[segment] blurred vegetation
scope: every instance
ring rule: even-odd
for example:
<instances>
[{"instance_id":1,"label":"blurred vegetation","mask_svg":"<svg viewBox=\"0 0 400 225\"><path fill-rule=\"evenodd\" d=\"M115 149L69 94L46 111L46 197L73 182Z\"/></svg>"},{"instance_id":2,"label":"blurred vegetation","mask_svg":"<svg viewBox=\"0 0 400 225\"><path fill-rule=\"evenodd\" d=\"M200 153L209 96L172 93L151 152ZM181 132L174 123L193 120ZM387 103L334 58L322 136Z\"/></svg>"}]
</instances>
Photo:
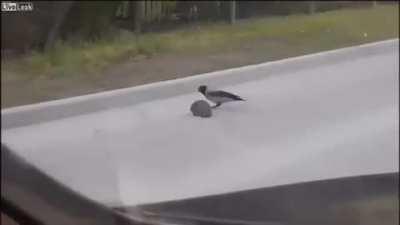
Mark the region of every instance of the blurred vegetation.
<instances>
[{"instance_id":1,"label":"blurred vegetation","mask_svg":"<svg viewBox=\"0 0 400 225\"><path fill-rule=\"evenodd\" d=\"M36 48L20 60L7 62L7 67L9 71L34 75L39 74L43 76L62 76L67 74L86 73L94 73L116 63L142 56L150 57L157 53L208 52L239 48L241 43L264 39L277 40L299 46L307 46L310 50L335 48L339 46L362 43L398 37L399 13L397 4L379 5L375 7L347 8L339 10L328 10L332 8L344 8L344 3L330 3L322 7L322 3L318 3L317 8L324 9L312 15L302 13L307 11L306 3L272 2L268 3L272 11L280 16L253 18L242 12L242 18L250 17L250 19L242 20L232 27L223 21L209 21L212 16L208 15L179 29L172 29L162 32L136 33L131 29L122 29L123 25L119 26L112 26L115 17L128 23L127 27L131 27L133 15L133 10L132 2L124 1L105 2L101 1L84 1L74 5L67 15L68 20L64 23L61 34L62 38L55 42L52 48L43 52L40 48ZM149 18L142 23L148 23L150 27L153 20L160 21L167 17L171 20L177 19L169 16L189 11L193 14L193 5L197 6L197 12L210 11L210 7L216 9L220 7L221 2L216 2L207 1L203 2L193 1L182 2L170 1L146 1L144 16ZM256 2L249 2L247 8L263 6ZM192 19L193 15L186 14L186 20ZM212 12L213 15L220 15L222 12ZM291 3L298 7L289 7ZM243 4L241 9L245 12ZM244 3L239 1L239 6ZM281 7L280 11L275 9ZM213 19L219 20L217 16ZM303 8L298 6L303 4ZM295 8L298 13L294 13Z\"/></svg>"},{"instance_id":2,"label":"blurred vegetation","mask_svg":"<svg viewBox=\"0 0 400 225\"><path fill-rule=\"evenodd\" d=\"M52 47L56 39L65 40L95 40L112 34L115 27L127 29L133 31L140 25L144 32L164 30L170 30L182 24L193 23L201 21L227 21L230 17L230 1L65 1L61 2L45 1L35 1L33 12L7 13L2 13L2 51L13 49L25 53L32 49L40 51ZM330 1L326 2L314 1L236 1L236 14L238 19L250 18L260 16L285 15L318 12L343 8L366 7L372 6L373 1Z\"/></svg>"},{"instance_id":3,"label":"blurred vegetation","mask_svg":"<svg viewBox=\"0 0 400 225\"><path fill-rule=\"evenodd\" d=\"M121 1L80 1L78 5L75 3L68 13L67 18L64 24L63 23L62 35L66 40L71 36L78 35L82 39L96 39L101 37L105 34L109 32L112 26L113 21L115 12L117 8Z\"/></svg>"}]
</instances>

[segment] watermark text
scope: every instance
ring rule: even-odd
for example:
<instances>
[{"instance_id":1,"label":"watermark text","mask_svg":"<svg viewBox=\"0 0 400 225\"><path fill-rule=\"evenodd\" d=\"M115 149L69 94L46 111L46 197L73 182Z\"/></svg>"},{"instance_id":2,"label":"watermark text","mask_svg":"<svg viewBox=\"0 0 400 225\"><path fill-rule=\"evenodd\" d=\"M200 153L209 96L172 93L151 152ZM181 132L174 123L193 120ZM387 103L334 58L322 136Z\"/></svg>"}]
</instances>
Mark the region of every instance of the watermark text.
<instances>
[{"instance_id":1,"label":"watermark text","mask_svg":"<svg viewBox=\"0 0 400 225\"><path fill-rule=\"evenodd\" d=\"M29 11L33 11L33 3L31 2L1 2L1 11L4 12L12 12Z\"/></svg>"}]
</instances>

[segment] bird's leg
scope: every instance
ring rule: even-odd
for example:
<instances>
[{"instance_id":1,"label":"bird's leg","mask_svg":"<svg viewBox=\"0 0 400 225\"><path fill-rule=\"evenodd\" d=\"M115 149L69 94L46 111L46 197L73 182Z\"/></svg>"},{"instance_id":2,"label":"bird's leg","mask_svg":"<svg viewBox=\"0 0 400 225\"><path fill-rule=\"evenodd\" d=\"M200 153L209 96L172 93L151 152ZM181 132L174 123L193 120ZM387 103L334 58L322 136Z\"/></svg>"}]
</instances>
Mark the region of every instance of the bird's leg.
<instances>
[{"instance_id":1,"label":"bird's leg","mask_svg":"<svg viewBox=\"0 0 400 225\"><path fill-rule=\"evenodd\" d=\"M218 102L219 103L215 103L217 104L211 108L216 108L220 106L222 103Z\"/></svg>"}]
</instances>

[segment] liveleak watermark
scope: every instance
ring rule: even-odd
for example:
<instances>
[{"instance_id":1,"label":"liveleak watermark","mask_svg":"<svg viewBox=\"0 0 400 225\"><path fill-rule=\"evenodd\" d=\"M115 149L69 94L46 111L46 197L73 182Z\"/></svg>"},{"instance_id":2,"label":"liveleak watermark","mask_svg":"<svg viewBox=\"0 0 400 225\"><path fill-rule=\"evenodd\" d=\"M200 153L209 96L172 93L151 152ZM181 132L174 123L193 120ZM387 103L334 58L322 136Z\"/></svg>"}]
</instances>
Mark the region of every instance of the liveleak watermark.
<instances>
[{"instance_id":1,"label":"liveleak watermark","mask_svg":"<svg viewBox=\"0 0 400 225\"><path fill-rule=\"evenodd\" d=\"M1 2L1 11L4 12L19 12L33 11L33 3L31 2Z\"/></svg>"}]
</instances>

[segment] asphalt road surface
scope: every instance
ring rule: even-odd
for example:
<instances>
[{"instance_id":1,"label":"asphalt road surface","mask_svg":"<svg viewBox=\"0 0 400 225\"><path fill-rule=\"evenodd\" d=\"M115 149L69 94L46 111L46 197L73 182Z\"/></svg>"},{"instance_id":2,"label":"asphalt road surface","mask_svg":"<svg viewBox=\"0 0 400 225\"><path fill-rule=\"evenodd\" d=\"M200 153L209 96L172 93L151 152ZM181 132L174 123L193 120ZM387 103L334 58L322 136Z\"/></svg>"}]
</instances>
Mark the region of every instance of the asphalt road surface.
<instances>
[{"instance_id":1,"label":"asphalt road surface","mask_svg":"<svg viewBox=\"0 0 400 225\"><path fill-rule=\"evenodd\" d=\"M90 198L112 206L134 205L218 194L302 182L352 176L398 172L398 98L399 58L396 41L392 48L369 54L363 54L342 60L338 58L329 63L290 69L279 75L265 73L265 78L218 87L209 79L208 85L238 94L248 101L229 103L214 110L212 118L198 118L192 116L189 109L192 102L203 98L195 89L190 93L164 98L160 96L150 101L118 108L114 107L109 109L20 127L3 129L2 140L22 156L59 181ZM251 76L244 71L242 76Z\"/></svg>"}]
</instances>

